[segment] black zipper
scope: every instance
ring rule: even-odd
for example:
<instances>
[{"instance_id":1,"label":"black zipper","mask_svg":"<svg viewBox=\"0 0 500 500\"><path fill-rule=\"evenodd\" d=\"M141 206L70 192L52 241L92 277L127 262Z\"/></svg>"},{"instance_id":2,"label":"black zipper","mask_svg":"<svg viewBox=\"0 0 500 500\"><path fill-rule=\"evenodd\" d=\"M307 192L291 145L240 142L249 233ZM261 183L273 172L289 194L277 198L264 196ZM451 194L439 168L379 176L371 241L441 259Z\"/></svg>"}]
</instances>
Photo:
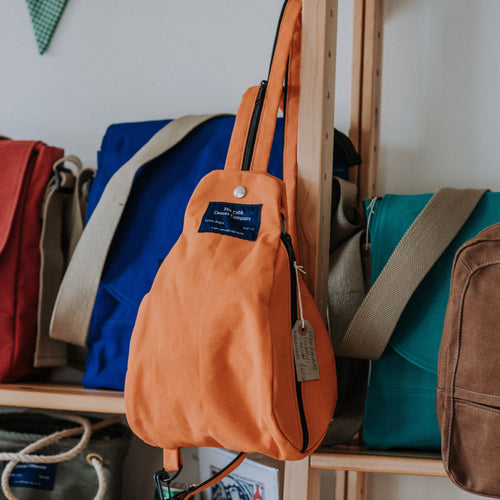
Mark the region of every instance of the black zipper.
<instances>
[{"instance_id":1,"label":"black zipper","mask_svg":"<svg viewBox=\"0 0 500 500\"><path fill-rule=\"evenodd\" d=\"M263 105L266 90L268 82L264 80L261 83L256 98L248 133L241 170L250 170L254 149L256 137Z\"/></svg>"},{"instance_id":2,"label":"black zipper","mask_svg":"<svg viewBox=\"0 0 500 500\"><path fill-rule=\"evenodd\" d=\"M283 230L281 233L281 239L288 254L290 270L291 296L291 327L292 329L297 320L297 288L298 284L296 279L295 266L295 257L292 242L290 235ZM304 452L308 448L309 437L302 395L302 384L297 380L296 373L295 376L295 381L297 400L301 424L303 440L301 452ZM294 362L294 371L295 369L295 360Z\"/></svg>"}]
</instances>

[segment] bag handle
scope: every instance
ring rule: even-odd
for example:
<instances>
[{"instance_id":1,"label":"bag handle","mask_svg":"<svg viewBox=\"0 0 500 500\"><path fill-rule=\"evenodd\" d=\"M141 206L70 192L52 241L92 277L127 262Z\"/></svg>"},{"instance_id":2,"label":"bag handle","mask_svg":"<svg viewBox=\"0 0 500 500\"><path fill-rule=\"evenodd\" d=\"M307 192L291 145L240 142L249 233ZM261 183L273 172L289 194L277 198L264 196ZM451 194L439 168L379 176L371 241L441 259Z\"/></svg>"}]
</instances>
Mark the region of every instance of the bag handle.
<instances>
[{"instance_id":1,"label":"bag handle","mask_svg":"<svg viewBox=\"0 0 500 500\"><path fill-rule=\"evenodd\" d=\"M291 47L286 77L286 81L284 101L284 117L285 121L284 128L285 132L284 137L283 162L284 168L283 174L285 182L288 210L288 215L289 223L288 232L291 236L297 262L300 262L299 249L297 241L296 226L297 174L298 170L297 161L298 133L298 122L300 90L301 39L302 37L302 20L300 14L297 19Z\"/></svg>"},{"instance_id":2,"label":"bag handle","mask_svg":"<svg viewBox=\"0 0 500 500\"><path fill-rule=\"evenodd\" d=\"M283 152L283 179L285 183L289 223L288 230L292 238L293 246L297 249L295 220L296 200L298 117L298 112L300 85L300 62L302 25L301 20L302 1L298 0L288 0L283 7L273 50L269 75L269 81L263 81L259 87L251 87L243 96L238 113L225 166L226 170L241 170L247 153L251 153L251 160L248 170L267 172L269 160L275 129L278 110L282 101L285 114ZM255 113L259 121L257 129L252 138L250 128ZM282 87L286 76L285 91ZM261 110L257 110L257 106L262 106ZM261 92L264 97L258 97ZM262 102L257 101L262 98Z\"/></svg>"},{"instance_id":3,"label":"bag handle","mask_svg":"<svg viewBox=\"0 0 500 500\"><path fill-rule=\"evenodd\" d=\"M285 115L285 123L286 131L284 145L285 155L294 154L296 159L296 147L298 124L295 129L291 127L298 119L298 96L300 72L301 14L302 4L301 0L289 0L285 3L281 17L272 58L268 81L263 81L260 86L251 87L244 94L239 108L226 161L225 170L242 170L243 157L250 143L253 142L252 154L250 170L267 172L269 158L275 130L277 116L283 94L283 83L287 75L287 85L290 89L285 100L287 111ZM263 101L257 129L256 137L249 137L249 130L259 93L263 94ZM259 151L262 159L256 163L256 155ZM287 182L288 172L283 172L284 181ZM263 127L263 120L268 125Z\"/></svg>"},{"instance_id":4,"label":"bag handle","mask_svg":"<svg viewBox=\"0 0 500 500\"><path fill-rule=\"evenodd\" d=\"M335 349L336 355L365 359L378 359L382 354L409 299L430 269L454 238L470 215L486 190L443 188L434 195L414 221L398 244L375 282L370 289L357 311L340 343Z\"/></svg>"},{"instance_id":5,"label":"bag handle","mask_svg":"<svg viewBox=\"0 0 500 500\"><path fill-rule=\"evenodd\" d=\"M153 136L140 150L114 174L107 184L102 196L86 226L76 247L61 284L54 307L50 327L50 336L55 339L82 346L86 345L93 308L103 268L112 240L131 190L135 175L140 168L176 145L198 126L215 117L224 115L190 115L173 120Z\"/></svg>"},{"instance_id":6,"label":"bag handle","mask_svg":"<svg viewBox=\"0 0 500 500\"><path fill-rule=\"evenodd\" d=\"M302 2L298 0L289 0L286 5L278 34L261 115L250 169L257 172L266 172L275 130L276 120L283 92L283 83L289 67L294 67L290 75L296 78L296 59L300 54L301 22ZM287 110L288 114L298 111L293 108ZM291 54L295 56L293 60L289 59ZM287 173L283 172L285 183Z\"/></svg>"},{"instance_id":7,"label":"bag handle","mask_svg":"<svg viewBox=\"0 0 500 500\"><path fill-rule=\"evenodd\" d=\"M237 113L225 162L224 170L230 170L237 171L241 170L246 143L249 131L256 99L261 86L252 86L243 95Z\"/></svg>"}]
</instances>

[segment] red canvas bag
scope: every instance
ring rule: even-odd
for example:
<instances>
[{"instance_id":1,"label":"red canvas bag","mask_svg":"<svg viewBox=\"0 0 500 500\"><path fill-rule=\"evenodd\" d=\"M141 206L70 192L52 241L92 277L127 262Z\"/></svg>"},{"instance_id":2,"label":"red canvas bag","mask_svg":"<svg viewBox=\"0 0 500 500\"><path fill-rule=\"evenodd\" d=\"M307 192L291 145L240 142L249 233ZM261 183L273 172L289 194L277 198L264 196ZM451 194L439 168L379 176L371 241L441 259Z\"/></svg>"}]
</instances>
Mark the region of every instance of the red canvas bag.
<instances>
[{"instance_id":1,"label":"red canvas bag","mask_svg":"<svg viewBox=\"0 0 500 500\"><path fill-rule=\"evenodd\" d=\"M190 446L216 446L241 451L236 460L214 477L180 494L178 498L188 498L221 479L237 466L247 453L256 452L281 460L299 460L312 453L321 443L333 414L337 395L334 354L325 324L303 280L297 264L295 219L296 163L302 1L288 0L283 14L268 82L247 90L238 111L224 170L215 170L202 179L195 190L187 207L182 234L162 264L150 291L142 301L132 336L125 390L127 419L133 431L146 442L164 449L164 467L168 472L180 468L180 448ZM266 173L279 105L284 96L286 102L283 181ZM157 483L172 481L166 472ZM286 93L282 85L288 72Z\"/></svg>"},{"instance_id":2,"label":"red canvas bag","mask_svg":"<svg viewBox=\"0 0 500 500\"><path fill-rule=\"evenodd\" d=\"M39 293L41 216L45 190L52 173L52 166L56 160L63 156L63 150L34 141L17 141L5 139L0 141L0 335L0 382L9 382L26 378L34 372L33 358L37 328L37 309Z\"/></svg>"}]
</instances>

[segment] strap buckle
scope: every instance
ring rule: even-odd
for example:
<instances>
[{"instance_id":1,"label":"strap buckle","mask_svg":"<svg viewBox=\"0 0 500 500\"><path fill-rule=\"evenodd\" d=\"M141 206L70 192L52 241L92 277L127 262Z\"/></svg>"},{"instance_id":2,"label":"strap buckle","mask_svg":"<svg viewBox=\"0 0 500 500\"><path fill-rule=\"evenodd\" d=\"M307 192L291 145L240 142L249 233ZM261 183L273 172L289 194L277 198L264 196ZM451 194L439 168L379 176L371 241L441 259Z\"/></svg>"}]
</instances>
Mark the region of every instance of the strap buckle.
<instances>
[{"instance_id":1,"label":"strap buckle","mask_svg":"<svg viewBox=\"0 0 500 500\"><path fill-rule=\"evenodd\" d=\"M179 475L182 469L182 464L177 471L171 477L168 472L163 468L155 473L153 477L155 484L160 500L166 500L172 498L170 487L170 483ZM168 497L165 497L163 491L163 487L164 483L166 485L168 492Z\"/></svg>"}]
</instances>

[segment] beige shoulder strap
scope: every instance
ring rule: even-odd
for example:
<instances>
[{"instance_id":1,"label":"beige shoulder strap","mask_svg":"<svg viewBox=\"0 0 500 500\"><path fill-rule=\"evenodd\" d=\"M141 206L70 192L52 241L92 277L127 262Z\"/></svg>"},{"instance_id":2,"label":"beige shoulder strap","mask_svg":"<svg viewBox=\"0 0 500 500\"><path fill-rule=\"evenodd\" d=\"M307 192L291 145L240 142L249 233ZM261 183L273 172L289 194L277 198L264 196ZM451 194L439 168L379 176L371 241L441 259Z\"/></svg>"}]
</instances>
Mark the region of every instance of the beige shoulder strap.
<instances>
[{"instance_id":1,"label":"beige shoulder strap","mask_svg":"<svg viewBox=\"0 0 500 500\"><path fill-rule=\"evenodd\" d=\"M95 299L106 257L129 195L136 172L143 166L176 145L199 125L219 115L190 115L172 121L158 132L126 163L110 179L92 215L87 224L75 249L57 296L50 327L50 337L81 346L86 345L87 337Z\"/></svg>"},{"instance_id":2,"label":"beige shoulder strap","mask_svg":"<svg viewBox=\"0 0 500 500\"><path fill-rule=\"evenodd\" d=\"M51 314L64 273L65 269L83 229L86 200L84 193L85 185L93 178L94 170L89 168L84 168L76 156L69 155L63 157L54 163L53 169L55 173L48 185L45 194L42 215L42 226L40 242L40 283L38 307L37 333L34 356L34 367L47 367L62 366L66 364L66 343L49 338L49 330ZM71 164L70 170L66 167Z\"/></svg>"},{"instance_id":3,"label":"beige shoulder strap","mask_svg":"<svg viewBox=\"0 0 500 500\"><path fill-rule=\"evenodd\" d=\"M472 212L486 190L443 188L434 195L404 235L361 304L350 324L345 335L336 350L336 355L365 359L378 359L382 354L407 303L417 287L439 257L451 242Z\"/></svg>"}]
</instances>

